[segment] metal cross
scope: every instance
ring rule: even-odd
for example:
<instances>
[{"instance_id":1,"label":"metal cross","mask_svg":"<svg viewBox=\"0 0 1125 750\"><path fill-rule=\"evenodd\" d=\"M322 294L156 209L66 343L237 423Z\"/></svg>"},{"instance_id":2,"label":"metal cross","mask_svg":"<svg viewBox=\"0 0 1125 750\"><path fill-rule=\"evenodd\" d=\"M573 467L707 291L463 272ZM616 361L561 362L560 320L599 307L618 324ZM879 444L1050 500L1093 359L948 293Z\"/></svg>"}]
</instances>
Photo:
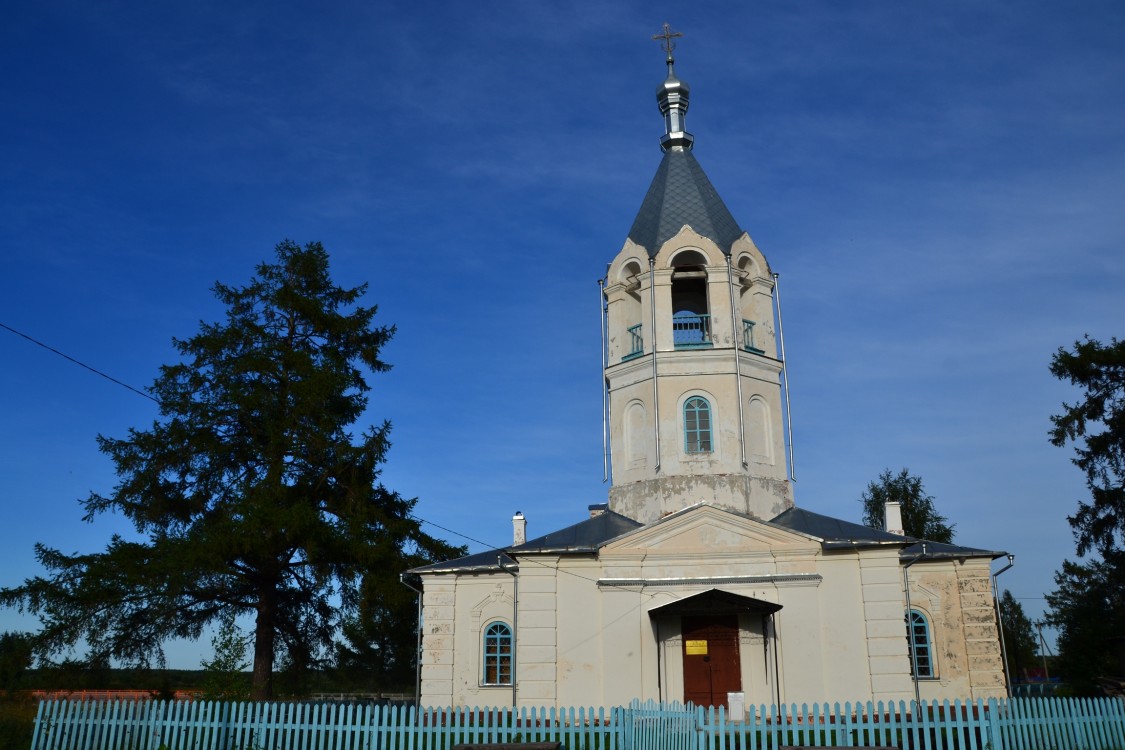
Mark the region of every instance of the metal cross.
<instances>
[{"instance_id":1,"label":"metal cross","mask_svg":"<svg viewBox=\"0 0 1125 750\"><path fill-rule=\"evenodd\" d=\"M675 38L684 36L681 32L673 32L669 23L663 23L663 32L652 37L653 40L661 40L661 47L666 52L668 61L673 59L672 53L675 48L675 44L672 40Z\"/></svg>"}]
</instances>

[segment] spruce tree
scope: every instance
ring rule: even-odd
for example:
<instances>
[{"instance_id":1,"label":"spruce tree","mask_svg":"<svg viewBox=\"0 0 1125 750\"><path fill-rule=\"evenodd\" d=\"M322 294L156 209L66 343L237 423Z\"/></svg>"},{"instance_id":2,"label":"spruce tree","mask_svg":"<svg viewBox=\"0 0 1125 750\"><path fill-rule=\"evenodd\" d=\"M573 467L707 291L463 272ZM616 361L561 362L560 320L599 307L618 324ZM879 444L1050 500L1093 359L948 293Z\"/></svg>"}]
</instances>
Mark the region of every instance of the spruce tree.
<instances>
[{"instance_id":1,"label":"spruce tree","mask_svg":"<svg viewBox=\"0 0 1125 750\"><path fill-rule=\"evenodd\" d=\"M133 524L136 535L113 536L102 553L69 555L39 543L36 556L49 573L0 592L0 601L40 615L44 626L35 641L41 654L61 652L84 640L91 658L134 664L163 663L162 642L172 637L198 639L208 626L244 616L252 620L252 698L271 698L275 660L307 664L329 651L341 627L371 597L362 587L369 572L398 571L420 560L451 556L457 551L423 533L410 513L415 503L384 487L378 478L389 447L387 422L353 433L368 404L368 375L390 369L379 355L395 328L375 324L376 308L358 305L366 287L342 288L331 281L328 255L319 242L301 246L286 240L245 286L214 285L214 294L227 307L224 321L203 324L192 338L173 341L183 361L162 367L149 392L159 405L159 417L147 429L130 429L126 438L98 437L99 448L114 462L118 482L110 494L92 493L83 503L87 521L103 513L121 514Z\"/></svg>"},{"instance_id":2,"label":"spruce tree","mask_svg":"<svg viewBox=\"0 0 1125 750\"><path fill-rule=\"evenodd\" d=\"M859 500L863 506L862 522L867 526L883 529L885 521L885 506L888 501L900 502L903 528L907 536L942 543L952 543L954 528L936 509L934 498L925 492L921 478L910 474L905 467L896 475L888 468L881 473L876 481L871 481Z\"/></svg>"}]
</instances>

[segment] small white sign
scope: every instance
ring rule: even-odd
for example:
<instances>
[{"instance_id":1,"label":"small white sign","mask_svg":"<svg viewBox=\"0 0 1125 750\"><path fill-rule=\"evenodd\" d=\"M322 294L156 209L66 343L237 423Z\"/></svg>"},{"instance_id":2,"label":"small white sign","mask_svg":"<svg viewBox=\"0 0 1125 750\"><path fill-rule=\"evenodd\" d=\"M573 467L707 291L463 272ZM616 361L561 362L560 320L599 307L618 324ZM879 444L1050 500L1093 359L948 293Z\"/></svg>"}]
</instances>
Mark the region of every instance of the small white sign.
<instances>
[{"instance_id":1,"label":"small white sign","mask_svg":"<svg viewBox=\"0 0 1125 750\"><path fill-rule=\"evenodd\" d=\"M728 714L729 721L741 722L745 720L746 709L745 708L745 692L728 692L727 696Z\"/></svg>"}]
</instances>

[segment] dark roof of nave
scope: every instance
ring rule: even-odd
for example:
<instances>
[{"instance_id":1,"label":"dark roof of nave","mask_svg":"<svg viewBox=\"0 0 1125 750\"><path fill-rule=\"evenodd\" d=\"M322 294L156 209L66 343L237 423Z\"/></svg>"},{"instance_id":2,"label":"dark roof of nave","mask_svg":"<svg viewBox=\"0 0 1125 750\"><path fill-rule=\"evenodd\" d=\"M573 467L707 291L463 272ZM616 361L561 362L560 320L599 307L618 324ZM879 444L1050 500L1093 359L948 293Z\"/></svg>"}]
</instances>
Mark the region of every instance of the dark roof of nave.
<instances>
[{"instance_id":1,"label":"dark roof of nave","mask_svg":"<svg viewBox=\"0 0 1125 750\"><path fill-rule=\"evenodd\" d=\"M609 541L644 525L620 514L608 510L597 515L565 528L528 541L524 544L507 549L513 554L544 553L570 553L593 552Z\"/></svg>"},{"instance_id":2,"label":"dark roof of nave","mask_svg":"<svg viewBox=\"0 0 1125 750\"><path fill-rule=\"evenodd\" d=\"M611 540L642 527L641 523L612 511L607 511L575 524L528 541L524 544L503 549L494 549L445 562L436 563L412 569L411 573L468 572L498 571L503 567L518 567L516 556L523 554L592 554ZM794 506L770 520L769 524L817 538L826 550L887 546L900 546L900 559L907 560L922 557L925 544L924 559L941 559L979 557L998 558L1006 553L951 544L915 539L817 513Z\"/></svg>"},{"instance_id":3,"label":"dark roof of nave","mask_svg":"<svg viewBox=\"0 0 1125 750\"><path fill-rule=\"evenodd\" d=\"M960 558L971 557L990 557L994 559L1004 556L1007 552L999 551L993 551L925 540L915 540L914 544L902 550L899 557L904 560L917 558L934 559Z\"/></svg>"},{"instance_id":4,"label":"dark roof of nave","mask_svg":"<svg viewBox=\"0 0 1125 750\"><path fill-rule=\"evenodd\" d=\"M611 511L607 511L565 528L528 541L524 544L506 549L494 549L449 561L431 564L412 569L410 573L497 571L506 566L516 567L518 563L508 554L562 553L592 553L607 542L632 530L640 528L643 524Z\"/></svg>"},{"instance_id":5,"label":"dark roof of nave","mask_svg":"<svg viewBox=\"0 0 1125 750\"><path fill-rule=\"evenodd\" d=\"M473 572L498 571L507 566L516 567L516 562L501 549L493 549L456 559L434 563L410 569L407 573Z\"/></svg>"},{"instance_id":6,"label":"dark roof of nave","mask_svg":"<svg viewBox=\"0 0 1125 750\"><path fill-rule=\"evenodd\" d=\"M925 559L972 557L1000 557L1006 553L942 543L894 534L878 529L816 513L795 506L771 519L771 524L820 538L825 549L839 549L908 544L900 553L900 559L920 558L925 544Z\"/></svg>"},{"instance_id":7,"label":"dark roof of nave","mask_svg":"<svg viewBox=\"0 0 1125 750\"><path fill-rule=\"evenodd\" d=\"M650 257L655 256L664 242L677 234L684 225L689 225L695 232L714 241L725 254L729 254L731 246L743 233L690 150L673 149L665 152L660 165L628 234L630 240L646 248Z\"/></svg>"},{"instance_id":8,"label":"dark roof of nave","mask_svg":"<svg viewBox=\"0 0 1125 750\"><path fill-rule=\"evenodd\" d=\"M824 540L826 545L846 546L900 545L909 540L904 537L873 528L813 512L794 505L769 521L770 524L778 526Z\"/></svg>"}]
</instances>

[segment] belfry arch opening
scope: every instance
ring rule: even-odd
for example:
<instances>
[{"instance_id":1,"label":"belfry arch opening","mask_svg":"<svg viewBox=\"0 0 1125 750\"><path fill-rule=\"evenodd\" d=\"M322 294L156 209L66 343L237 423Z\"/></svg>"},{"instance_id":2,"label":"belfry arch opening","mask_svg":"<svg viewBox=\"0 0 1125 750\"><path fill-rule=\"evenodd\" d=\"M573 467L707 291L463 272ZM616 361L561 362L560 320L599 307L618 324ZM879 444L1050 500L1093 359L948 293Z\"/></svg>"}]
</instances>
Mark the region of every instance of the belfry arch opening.
<instances>
[{"instance_id":1,"label":"belfry arch opening","mask_svg":"<svg viewBox=\"0 0 1125 750\"><path fill-rule=\"evenodd\" d=\"M767 294L762 294L761 280L763 275L759 263L748 254L742 254L736 262L737 274L735 280L738 309L741 315L740 346L744 350L762 355L768 343L768 333L764 327L772 318L772 298Z\"/></svg>"},{"instance_id":2,"label":"belfry arch opening","mask_svg":"<svg viewBox=\"0 0 1125 750\"><path fill-rule=\"evenodd\" d=\"M750 255L743 255L738 258L736 266L740 278L736 279L739 304L740 310L743 318L753 320L756 312L753 308L753 295L749 281L757 275L757 267Z\"/></svg>"},{"instance_id":3,"label":"belfry arch opening","mask_svg":"<svg viewBox=\"0 0 1125 750\"><path fill-rule=\"evenodd\" d=\"M636 259L631 259L621 267L618 280L624 287L623 312L621 320L625 327L622 337L622 359L626 360L641 356L644 352L644 328L642 317L641 283L640 278L643 271L641 264Z\"/></svg>"},{"instance_id":4,"label":"belfry arch opening","mask_svg":"<svg viewBox=\"0 0 1125 750\"><path fill-rule=\"evenodd\" d=\"M671 291L673 340L676 348L691 348L710 347L712 343L711 326L706 267L707 259L703 254L695 250L687 250L676 255L672 260L672 276Z\"/></svg>"}]
</instances>

